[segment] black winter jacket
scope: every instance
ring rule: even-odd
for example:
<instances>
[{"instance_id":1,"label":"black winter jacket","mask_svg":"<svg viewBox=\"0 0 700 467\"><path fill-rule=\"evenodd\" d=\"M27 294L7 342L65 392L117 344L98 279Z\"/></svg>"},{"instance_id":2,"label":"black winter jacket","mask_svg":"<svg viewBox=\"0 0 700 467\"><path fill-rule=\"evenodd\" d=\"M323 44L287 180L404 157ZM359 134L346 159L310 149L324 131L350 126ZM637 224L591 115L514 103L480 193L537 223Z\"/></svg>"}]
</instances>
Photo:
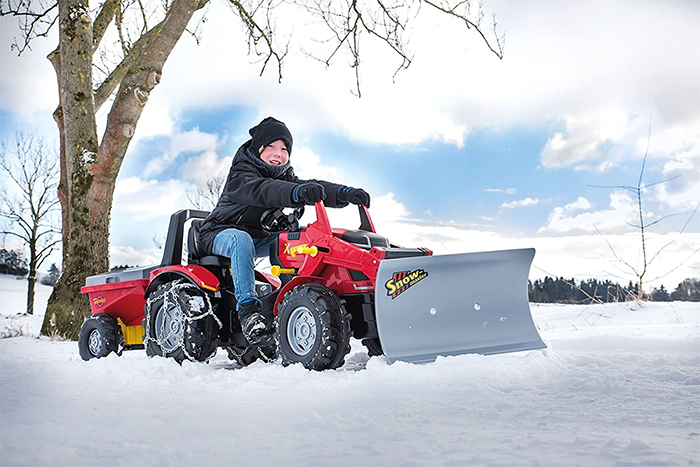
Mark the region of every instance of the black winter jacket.
<instances>
[{"instance_id":1,"label":"black winter jacket","mask_svg":"<svg viewBox=\"0 0 700 467\"><path fill-rule=\"evenodd\" d=\"M265 211L271 208L296 207L303 206L304 202L292 203L292 192L297 185L315 181L323 186L326 194L325 205L332 208L346 206L348 202L338 202L337 193L342 185L320 180L300 180L295 174L289 162L284 166L271 166L262 161L251 147L250 140L239 148L235 156L222 193L216 206L199 228L200 238L206 251L211 252L214 239L220 231L230 228L246 231L255 239L271 235L261 227L260 218Z\"/></svg>"}]
</instances>

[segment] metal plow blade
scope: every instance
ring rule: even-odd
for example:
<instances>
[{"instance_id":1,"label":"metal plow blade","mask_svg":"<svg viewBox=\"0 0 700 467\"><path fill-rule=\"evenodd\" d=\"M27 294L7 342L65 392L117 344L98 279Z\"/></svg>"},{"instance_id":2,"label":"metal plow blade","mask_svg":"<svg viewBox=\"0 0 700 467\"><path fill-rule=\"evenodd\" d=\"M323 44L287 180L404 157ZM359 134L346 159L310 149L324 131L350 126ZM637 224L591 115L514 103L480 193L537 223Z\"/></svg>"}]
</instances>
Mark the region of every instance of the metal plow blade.
<instances>
[{"instance_id":1,"label":"metal plow blade","mask_svg":"<svg viewBox=\"0 0 700 467\"><path fill-rule=\"evenodd\" d=\"M397 360L417 363L434 361L437 356L458 355L468 353L493 354L546 348L535 327L529 309L527 284L529 269L535 253L534 248L488 252L385 260L381 262L378 272L375 296L376 318L380 341L389 364Z\"/></svg>"}]
</instances>

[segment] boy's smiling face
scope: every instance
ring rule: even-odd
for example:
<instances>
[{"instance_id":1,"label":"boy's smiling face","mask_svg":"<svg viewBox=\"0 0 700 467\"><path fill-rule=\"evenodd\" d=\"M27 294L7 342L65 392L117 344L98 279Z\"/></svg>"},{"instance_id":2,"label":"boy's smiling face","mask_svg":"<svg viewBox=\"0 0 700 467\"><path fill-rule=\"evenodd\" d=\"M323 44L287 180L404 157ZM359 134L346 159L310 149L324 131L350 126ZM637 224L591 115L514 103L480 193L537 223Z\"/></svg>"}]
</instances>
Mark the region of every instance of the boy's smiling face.
<instances>
[{"instance_id":1,"label":"boy's smiling face","mask_svg":"<svg viewBox=\"0 0 700 467\"><path fill-rule=\"evenodd\" d=\"M289 158L289 154L285 143L281 140L277 140L267 145L260 154L260 158L267 164L273 166L282 166L288 163Z\"/></svg>"}]
</instances>

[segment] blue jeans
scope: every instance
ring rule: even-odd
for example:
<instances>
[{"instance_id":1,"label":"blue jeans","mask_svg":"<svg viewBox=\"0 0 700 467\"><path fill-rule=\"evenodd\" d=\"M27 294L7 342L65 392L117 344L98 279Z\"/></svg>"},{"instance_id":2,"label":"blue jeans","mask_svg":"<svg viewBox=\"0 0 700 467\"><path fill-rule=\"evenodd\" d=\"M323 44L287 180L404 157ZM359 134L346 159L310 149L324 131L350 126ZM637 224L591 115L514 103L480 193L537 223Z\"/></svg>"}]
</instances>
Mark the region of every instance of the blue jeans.
<instances>
[{"instance_id":1,"label":"blue jeans","mask_svg":"<svg viewBox=\"0 0 700 467\"><path fill-rule=\"evenodd\" d=\"M235 291L235 297L238 303L252 299L257 299L257 294L255 290L254 257L268 257L270 245L276 240L279 234L274 234L267 237L253 239L247 232L231 228L218 233L214 239L212 251L215 255L225 256L231 258L231 270Z\"/></svg>"}]
</instances>

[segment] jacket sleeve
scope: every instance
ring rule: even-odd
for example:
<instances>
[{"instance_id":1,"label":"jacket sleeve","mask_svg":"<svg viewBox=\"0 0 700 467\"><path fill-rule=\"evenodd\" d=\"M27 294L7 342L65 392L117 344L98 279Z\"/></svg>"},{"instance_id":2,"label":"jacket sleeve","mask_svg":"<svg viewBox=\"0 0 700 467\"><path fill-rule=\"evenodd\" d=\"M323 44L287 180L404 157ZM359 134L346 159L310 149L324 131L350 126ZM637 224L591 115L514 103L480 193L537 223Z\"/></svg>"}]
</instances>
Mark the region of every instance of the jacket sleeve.
<instances>
[{"instance_id":1,"label":"jacket sleeve","mask_svg":"<svg viewBox=\"0 0 700 467\"><path fill-rule=\"evenodd\" d=\"M240 170L232 176L225 186L224 196L230 201L234 201L241 204L266 208L280 207L291 207L295 206L291 200L293 190L297 184L291 181L274 179L260 176L253 172Z\"/></svg>"},{"instance_id":2,"label":"jacket sleeve","mask_svg":"<svg viewBox=\"0 0 700 467\"><path fill-rule=\"evenodd\" d=\"M322 185L326 194L326 198L324 201L324 205L331 208L341 208L347 206L349 202L339 202L337 194L342 185L327 181L314 179L304 180L298 178L292 169L289 171L288 180L293 181L295 186L298 184L310 183L308 182L318 183ZM300 206L304 204L303 202L291 205L294 207Z\"/></svg>"},{"instance_id":3,"label":"jacket sleeve","mask_svg":"<svg viewBox=\"0 0 700 467\"><path fill-rule=\"evenodd\" d=\"M308 180L297 180L297 183L301 184L310 182L317 183L323 186L325 191L326 197L324 201L324 205L331 208L342 208L348 205L348 202L340 202L338 199L338 191L343 185L321 180L313 179Z\"/></svg>"}]
</instances>

